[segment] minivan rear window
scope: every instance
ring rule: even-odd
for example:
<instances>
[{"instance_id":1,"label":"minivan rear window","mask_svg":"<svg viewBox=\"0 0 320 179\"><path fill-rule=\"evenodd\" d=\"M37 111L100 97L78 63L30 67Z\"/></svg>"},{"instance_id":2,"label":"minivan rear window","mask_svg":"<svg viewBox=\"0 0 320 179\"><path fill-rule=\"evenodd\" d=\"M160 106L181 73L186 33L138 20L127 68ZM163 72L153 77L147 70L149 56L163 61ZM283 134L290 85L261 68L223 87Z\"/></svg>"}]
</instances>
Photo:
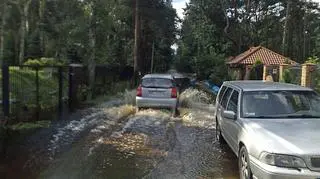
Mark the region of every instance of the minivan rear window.
<instances>
[{"instance_id":1,"label":"minivan rear window","mask_svg":"<svg viewBox=\"0 0 320 179\"><path fill-rule=\"evenodd\" d=\"M175 86L174 82L170 79L162 78L144 78L141 83L142 87L151 88L170 88Z\"/></svg>"}]
</instances>

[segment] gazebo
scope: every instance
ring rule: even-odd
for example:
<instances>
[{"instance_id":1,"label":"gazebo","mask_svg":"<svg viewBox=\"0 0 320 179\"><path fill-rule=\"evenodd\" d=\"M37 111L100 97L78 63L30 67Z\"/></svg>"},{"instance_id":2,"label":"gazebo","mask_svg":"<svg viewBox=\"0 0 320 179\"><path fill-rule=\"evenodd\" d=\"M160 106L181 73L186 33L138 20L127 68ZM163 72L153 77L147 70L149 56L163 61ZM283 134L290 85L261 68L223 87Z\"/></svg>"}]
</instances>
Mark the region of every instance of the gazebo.
<instances>
[{"instance_id":1,"label":"gazebo","mask_svg":"<svg viewBox=\"0 0 320 179\"><path fill-rule=\"evenodd\" d=\"M261 63L261 68L263 65L263 77L260 78L264 80L265 80L266 76L269 75L275 76L279 77L279 66L283 64L296 65L298 64L294 61L293 61L288 58L262 46L258 46L256 47L252 47L248 50L235 57L231 59L230 59L226 62L229 67L230 68L237 71L237 80L248 80L250 77L250 73L252 68L257 62Z\"/></svg>"}]
</instances>

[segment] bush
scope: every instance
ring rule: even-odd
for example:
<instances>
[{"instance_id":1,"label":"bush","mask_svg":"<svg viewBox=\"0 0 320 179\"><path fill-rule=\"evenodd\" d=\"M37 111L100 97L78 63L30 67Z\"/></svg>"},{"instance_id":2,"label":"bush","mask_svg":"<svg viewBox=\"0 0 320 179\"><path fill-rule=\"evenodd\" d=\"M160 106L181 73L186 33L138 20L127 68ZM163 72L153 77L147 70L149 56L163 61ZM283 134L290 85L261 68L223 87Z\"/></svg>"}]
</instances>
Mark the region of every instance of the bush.
<instances>
[{"instance_id":1,"label":"bush","mask_svg":"<svg viewBox=\"0 0 320 179\"><path fill-rule=\"evenodd\" d=\"M291 70L285 69L283 73L283 82L288 83L292 83L293 82L292 75L290 71Z\"/></svg>"},{"instance_id":2,"label":"bush","mask_svg":"<svg viewBox=\"0 0 320 179\"><path fill-rule=\"evenodd\" d=\"M131 105L135 105L136 95L136 90L128 90L126 89L123 95L124 100L123 98L125 104Z\"/></svg>"},{"instance_id":3,"label":"bush","mask_svg":"<svg viewBox=\"0 0 320 179\"><path fill-rule=\"evenodd\" d=\"M320 64L320 61L318 57L316 56L312 56L314 57L310 57L306 60L308 61L305 61L305 63L318 64Z\"/></svg>"},{"instance_id":4,"label":"bush","mask_svg":"<svg viewBox=\"0 0 320 179\"><path fill-rule=\"evenodd\" d=\"M29 59L23 64L25 65L40 66L61 66L65 64L63 62L53 58L45 58L43 57L39 59Z\"/></svg>"}]
</instances>

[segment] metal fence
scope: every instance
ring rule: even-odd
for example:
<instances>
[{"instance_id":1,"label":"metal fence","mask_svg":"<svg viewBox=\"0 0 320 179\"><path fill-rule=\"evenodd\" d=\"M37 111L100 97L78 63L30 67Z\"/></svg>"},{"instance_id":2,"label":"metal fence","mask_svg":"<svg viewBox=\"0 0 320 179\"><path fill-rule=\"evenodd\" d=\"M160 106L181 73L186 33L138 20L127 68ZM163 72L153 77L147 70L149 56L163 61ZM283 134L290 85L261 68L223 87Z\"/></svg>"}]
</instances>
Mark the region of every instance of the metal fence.
<instances>
[{"instance_id":1,"label":"metal fence","mask_svg":"<svg viewBox=\"0 0 320 179\"><path fill-rule=\"evenodd\" d=\"M12 120L22 121L27 120L45 120L59 117L60 118L65 114L73 111L80 106L87 98L89 88L87 67L81 65L59 66L30 66L26 65L14 66L8 66L4 65L1 70L0 76L1 78L0 92L1 110L0 117L8 117ZM107 66L103 65L97 65L95 73L96 78L93 91L93 97L97 97L101 95L109 94L123 87L116 86L125 84L125 87L128 88L132 77L132 73L127 73L128 69L124 68Z\"/></svg>"},{"instance_id":2,"label":"metal fence","mask_svg":"<svg viewBox=\"0 0 320 179\"><path fill-rule=\"evenodd\" d=\"M266 77L271 76L273 81L278 82L279 82L279 66L273 65L269 65L268 67L267 65L266 73Z\"/></svg>"},{"instance_id":3,"label":"metal fence","mask_svg":"<svg viewBox=\"0 0 320 179\"><path fill-rule=\"evenodd\" d=\"M302 66L300 65L294 65L290 66L286 69L284 73L285 73L284 76L285 76L284 78L286 81L287 82L298 85L301 85Z\"/></svg>"},{"instance_id":4,"label":"metal fence","mask_svg":"<svg viewBox=\"0 0 320 179\"><path fill-rule=\"evenodd\" d=\"M19 121L24 120L36 120L50 118L57 114L62 116L63 108L63 103L67 102L68 96L68 71L66 67L58 67L50 66L43 67L22 65L20 66L3 66L2 71L2 100L3 115Z\"/></svg>"},{"instance_id":5,"label":"metal fence","mask_svg":"<svg viewBox=\"0 0 320 179\"><path fill-rule=\"evenodd\" d=\"M312 88L318 92L320 92L320 65L316 65L312 70L311 73L311 88Z\"/></svg>"}]
</instances>

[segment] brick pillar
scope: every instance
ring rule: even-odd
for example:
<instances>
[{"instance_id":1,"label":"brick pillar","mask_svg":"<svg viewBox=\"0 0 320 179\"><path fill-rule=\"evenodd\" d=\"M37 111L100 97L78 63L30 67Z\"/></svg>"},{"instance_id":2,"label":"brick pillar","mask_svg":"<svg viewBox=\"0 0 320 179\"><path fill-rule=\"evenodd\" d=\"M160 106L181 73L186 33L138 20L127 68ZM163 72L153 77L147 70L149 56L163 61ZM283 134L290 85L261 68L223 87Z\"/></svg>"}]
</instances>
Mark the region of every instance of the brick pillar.
<instances>
[{"instance_id":1,"label":"brick pillar","mask_svg":"<svg viewBox=\"0 0 320 179\"><path fill-rule=\"evenodd\" d=\"M288 68L289 65L287 64L281 64L279 67L279 82L284 82L284 77L283 79L284 74L284 70L287 68Z\"/></svg>"},{"instance_id":2,"label":"brick pillar","mask_svg":"<svg viewBox=\"0 0 320 179\"><path fill-rule=\"evenodd\" d=\"M263 68L263 80L266 80L267 74L267 65L264 65Z\"/></svg>"},{"instance_id":3,"label":"brick pillar","mask_svg":"<svg viewBox=\"0 0 320 179\"><path fill-rule=\"evenodd\" d=\"M312 85L312 70L314 69L315 65L313 64L304 64L302 65L301 80L301 86L307 87L311 87Z\"/></svg>"}]
</instances>

